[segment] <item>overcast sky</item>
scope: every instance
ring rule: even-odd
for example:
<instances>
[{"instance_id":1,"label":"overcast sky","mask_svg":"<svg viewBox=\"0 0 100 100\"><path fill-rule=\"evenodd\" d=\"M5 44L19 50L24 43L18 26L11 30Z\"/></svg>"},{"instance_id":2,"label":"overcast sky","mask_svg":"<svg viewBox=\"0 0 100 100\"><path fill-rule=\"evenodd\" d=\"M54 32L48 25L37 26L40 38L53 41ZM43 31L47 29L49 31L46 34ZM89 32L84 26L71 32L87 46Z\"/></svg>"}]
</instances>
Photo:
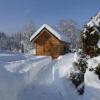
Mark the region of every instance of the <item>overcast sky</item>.
<instances>
[{"instance_id":1,"label":"overcast sky","mask_svg":"<svg viewBox=\"0 0 100 100\"><path fill-rule=\"evenodd\" d=\"M39 26L45 23L52 25L56 24L59 20L64 19L73 19L81 26L92 16L96 14L96 13L100 11L100 0L0 0L0 31L3 31L9 33L7 34L14 32L20 31L24 24L30 22L28 21L33 21L37 25Z\"/></svg>"}]
</instances>

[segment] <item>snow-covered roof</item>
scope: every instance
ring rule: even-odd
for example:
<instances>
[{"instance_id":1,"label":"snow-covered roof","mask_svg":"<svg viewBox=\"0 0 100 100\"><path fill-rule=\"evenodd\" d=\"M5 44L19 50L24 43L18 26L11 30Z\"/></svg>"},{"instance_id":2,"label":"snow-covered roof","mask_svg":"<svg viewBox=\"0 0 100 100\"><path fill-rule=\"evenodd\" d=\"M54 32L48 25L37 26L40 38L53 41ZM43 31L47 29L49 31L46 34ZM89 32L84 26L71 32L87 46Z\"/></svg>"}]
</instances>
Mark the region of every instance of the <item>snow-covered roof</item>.
<instances>
[{"instance_id":1,"label":"snow-covered roof","mask_svg":"<svg viewBox=\"0 0 100 100\"><path fill-rule=\"evenodd\" d=\"M60 40L63 41L71 43L70 42L70 38L63 34L58 32L58 31L49 26L50 25L45 24L43 25L31 36L30 41L32 41L41 31L45 28L49 31Z\"/></svg>"}]
</instances>

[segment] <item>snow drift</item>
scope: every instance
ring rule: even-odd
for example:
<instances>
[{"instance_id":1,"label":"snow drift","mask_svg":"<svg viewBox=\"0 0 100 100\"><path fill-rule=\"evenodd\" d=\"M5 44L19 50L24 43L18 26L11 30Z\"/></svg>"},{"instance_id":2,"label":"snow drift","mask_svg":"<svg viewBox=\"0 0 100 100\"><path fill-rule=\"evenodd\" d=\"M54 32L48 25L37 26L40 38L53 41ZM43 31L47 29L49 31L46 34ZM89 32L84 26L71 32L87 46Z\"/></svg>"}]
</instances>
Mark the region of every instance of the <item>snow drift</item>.
<instances>
[{"instance_id":1,"label":"snow drift","mask_svg":"<svg viewBox=\"0 0 100 100\"><path fill-rule=\"evenodd\" d=\"M73 69L72 63L74 59L74 54L69 53L69 54L63 56L58 58L57 60L53 60L49 57L36 57L32 55L25 55L19 54L21 56L18 59L17 56L18 54L14 53L11 53L3 52L1 53L0 54L0 59L4 59L4 61L2 60L0 60L0 100L43 100L99 100L100 98L99 94L100 92L100 82L98 78L94 73L87 70L85 76L85 92L83 96L78 94L74 86L70 80L68 79L69 75L69 74ZM91 58L90 62L94 62L92 60ZM15 59L12 58L15 57ZM6 59L8 58L9 60ZM92 75L92 79L91 77Z\"/></svg>"},{"instance_id":2,"label":"snow drift","mask_svg":"<svg viewBox=\"0 0 100 100\"><path fill-rule=\"evenodd\" d=\"M15 56L19 54L10 53L12 54L5 53L2 53L2 55L0 55L0 59L3 58L4 58L4 62L2 59L0 62L0 100L34 100L66 100L67 97L67 100L72 100L76 98L76 100L80 99L79 98L79 97L75 90L73 85L72 84L67 78L67 74L71 68L72 67L70 63L72 63L73 59L73 54L69 54L59 58L58 60L53 60L49 57L37 57L30 55L19 55L23 57L23 60L20 56L20 58L17 58L17 56ZM68 63L66 63L66 59L68 59ZM13 59L13 55L15 58L17 59ZM8 58L9 60L6 59Z\"/></svg>"}]
</instances>

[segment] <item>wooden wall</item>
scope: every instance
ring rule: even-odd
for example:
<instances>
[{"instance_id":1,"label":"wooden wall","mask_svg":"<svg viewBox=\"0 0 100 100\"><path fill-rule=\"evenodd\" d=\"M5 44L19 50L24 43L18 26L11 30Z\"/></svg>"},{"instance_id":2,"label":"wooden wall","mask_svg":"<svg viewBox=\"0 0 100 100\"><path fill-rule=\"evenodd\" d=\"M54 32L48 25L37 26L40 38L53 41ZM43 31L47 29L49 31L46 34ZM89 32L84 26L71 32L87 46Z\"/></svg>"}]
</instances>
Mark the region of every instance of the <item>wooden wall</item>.
<instances>
[{"instance_id":1,"label":"wooden wall","mask_svg":"<svg viewBox=\"0 0 100 100\"><path fill-rule=\"evenodd\" d=\"M34 41L36 48L36 55L53 56L51 57L55 58L60 57L58 56L64 54L64 50L66 46L64 43L63 43L53 35L52 36L52 32L51 34L48 30L44 29L39 33L38 37L37 35Z\"/></svg>"}]
</instances>

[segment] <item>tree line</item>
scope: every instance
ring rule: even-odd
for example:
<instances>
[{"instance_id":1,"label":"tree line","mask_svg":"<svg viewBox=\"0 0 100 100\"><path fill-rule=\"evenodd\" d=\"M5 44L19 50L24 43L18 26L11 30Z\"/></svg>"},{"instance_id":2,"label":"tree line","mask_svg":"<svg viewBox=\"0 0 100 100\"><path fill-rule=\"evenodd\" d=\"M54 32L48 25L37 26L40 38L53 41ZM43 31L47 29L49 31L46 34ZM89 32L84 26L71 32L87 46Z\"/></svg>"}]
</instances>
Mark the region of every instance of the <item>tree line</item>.
<instances>
[{"instance_id":1,"label":"tree line","mask_svg":"<svg viewBox=\"0 0 100 100\"><path fill-rule=\"evenodd\" d=\"M35 47L34 46L30 41L30 38L32 34L35 34L33 33L37 30L37 26L31 22L31 23L25 25L23 29L23 31L14 33L15 34L10 35L10 36L3 32L0 32L0 49L3 50L19 51L20 52L27 52ZM67 37L68 35L71 40L71 48L74 49L78 48L79 46L80 41L79 43L80 32L81 30L79 28L77 24L74 20L61 20L56 24L51 26L56 28L62 33L60 34L65 34Z\"/></svg>"}]
</instances>

